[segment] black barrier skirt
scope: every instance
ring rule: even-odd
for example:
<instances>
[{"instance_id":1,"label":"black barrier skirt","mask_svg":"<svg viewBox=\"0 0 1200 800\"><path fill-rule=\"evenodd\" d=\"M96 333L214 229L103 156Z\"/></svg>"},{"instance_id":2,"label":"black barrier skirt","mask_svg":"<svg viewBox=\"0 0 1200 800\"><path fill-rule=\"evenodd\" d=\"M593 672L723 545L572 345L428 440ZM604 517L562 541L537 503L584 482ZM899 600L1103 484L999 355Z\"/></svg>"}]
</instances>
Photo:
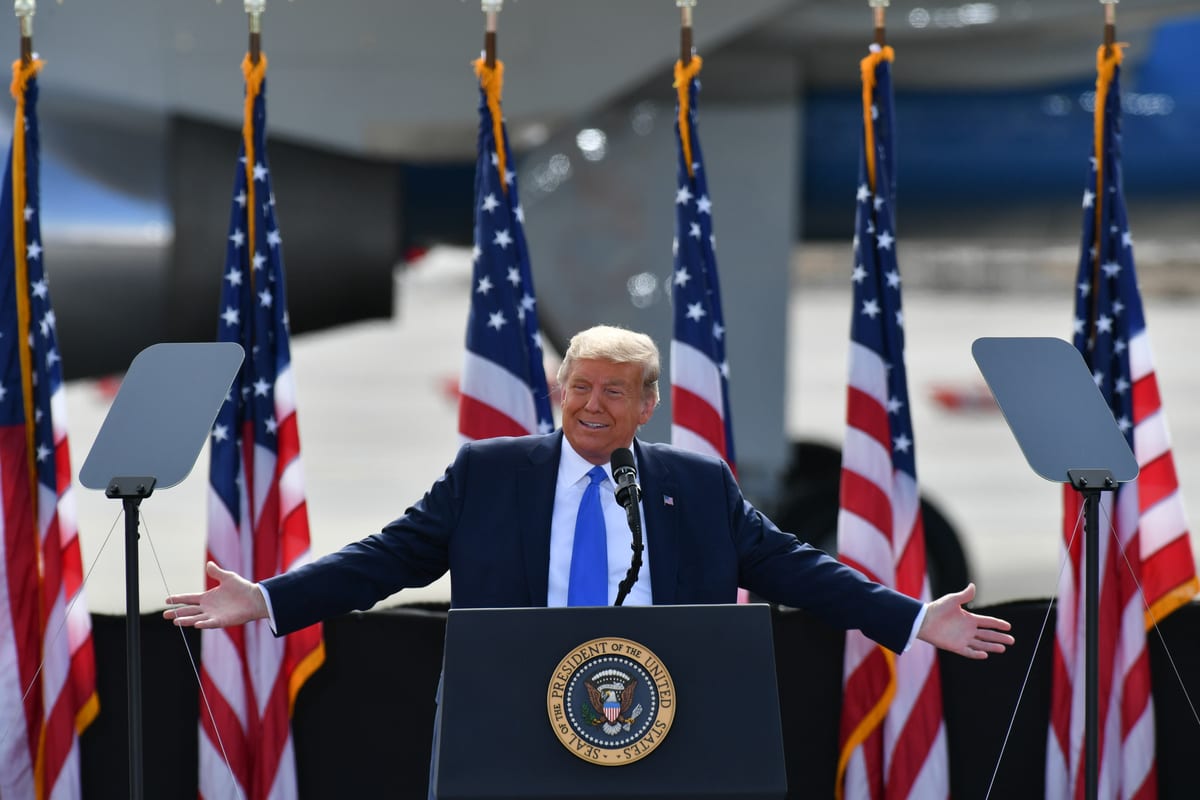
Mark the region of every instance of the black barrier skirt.
<instances>
[{"instance_id":1,"label":"black barrier skirt","mask_svg":"<svg viewBox=\"0 0 1200 800\"><path fill-rule=\"evenodd\" d=\"M445 609L403 608L343 616L325 623L326 662L305 685L297 699L293 727L301 799L340 797L426 800L432 725L445 629ZM773 610L775 649L790 798L832 797L836 773L843 635L797 610ZM975 610L1012 621L1017 643L1007 654L980 662L942 653L940 658L953 797L985 796L1046 609L1046 601L1029 601ZM142 617L145 796L159 798L197 797L198 691L180 631L156 613ZM81 740L84 797L91 799L128 797L124 618L98 615L92 618L101 711ZM992 797L1043 797L1054 622L1052 614L992 789ZM1157 726L1159 798L1195 798L1195 765L1200 754L1200 731L1156 632L1149 637ZM1160 629L1190 696L1200 703L1200 605L1190 603L1163 622ZM183 635L199 659L199 634L189 629Z\"/></svg>"}]
</instances>

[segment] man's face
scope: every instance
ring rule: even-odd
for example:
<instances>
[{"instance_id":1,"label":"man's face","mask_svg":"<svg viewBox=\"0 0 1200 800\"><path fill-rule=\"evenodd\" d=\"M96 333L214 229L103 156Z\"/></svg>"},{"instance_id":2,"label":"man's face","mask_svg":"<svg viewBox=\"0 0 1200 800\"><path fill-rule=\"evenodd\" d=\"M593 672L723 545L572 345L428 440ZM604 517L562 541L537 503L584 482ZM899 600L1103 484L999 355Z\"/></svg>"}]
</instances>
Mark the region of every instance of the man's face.
<instances>
[{"instance_id":1,"label":"man's face","mask_svg":"<svg viewBox=\"0 0 1200 800\"><path fill-rule=\"evenodd\" d=\"M630 446L637 428L649 420L654 409L652 400L643 396L642 375L644 370L640 364L610 362L605 360L582 359L575 362L560 389L564 435L576 452L591 463L599 465L607 464L614 449Z\"/></svg>"}]
</instances>

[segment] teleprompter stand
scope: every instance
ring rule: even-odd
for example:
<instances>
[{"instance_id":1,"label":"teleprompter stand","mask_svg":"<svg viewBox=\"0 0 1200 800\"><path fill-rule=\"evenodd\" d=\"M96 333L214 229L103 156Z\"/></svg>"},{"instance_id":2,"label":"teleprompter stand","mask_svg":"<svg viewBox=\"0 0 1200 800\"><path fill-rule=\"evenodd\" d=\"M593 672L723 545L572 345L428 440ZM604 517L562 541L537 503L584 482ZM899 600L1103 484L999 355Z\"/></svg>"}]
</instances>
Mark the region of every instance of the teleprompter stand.
<instances>
[{"instance_id":1,"label":"teleprompter stand","mask_svg":"<svg viewBox=\"0 0 1200 800\"><path fill-rule=\"evenodd\" d=\"M1098 709L1099 509L1101 492L1115 490L1120 483L1136 479L1139 469L1135 457L1079 352L1066 341L1053 338L980 338L972 346L973 355L1014 436L1033 471L1049 481L1070 483L1083 497L1085 524L1085 798L1096 799L1098 786Z\"/></svg>"},{"instance_id":2,"label":"teleprompter stand","mask_svg":"<svg viewBox=\"0 0 1200 800\"><path fill-rule=\"evenodd\" d=\"M107 497L122 500L125 523L127 641L127 667L130 800L142 800L142 737L139 580L137 547L140 503L157 488L168 488L181 482L191 470L245 355L241 347L233 343L163 343L144 349L133 361L80 472L80 481L85 487L104 490Z\"/></svg>"}]
</instances>

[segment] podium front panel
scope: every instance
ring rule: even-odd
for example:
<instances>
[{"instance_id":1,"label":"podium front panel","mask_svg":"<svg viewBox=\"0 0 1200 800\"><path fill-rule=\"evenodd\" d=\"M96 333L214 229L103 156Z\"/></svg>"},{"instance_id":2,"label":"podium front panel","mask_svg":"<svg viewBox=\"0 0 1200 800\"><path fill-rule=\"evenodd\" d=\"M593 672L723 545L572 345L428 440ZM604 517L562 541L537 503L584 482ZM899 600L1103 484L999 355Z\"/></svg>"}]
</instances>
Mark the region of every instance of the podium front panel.
<instances>
[{"instance_id":1,"label":"podium front panel","mask_svg":"<svg viewBox=\"0 0 1200 800\"><path fill-rule=\"evenodd\" d=\"M568 798L622 799L687 798L698 800L761 800L784 798L786 786L770 609L764 605L452 610L448 615L434 780L437 800ZM572 751L559 738L550 717L552 684L561 665L586 642L597 640L630 640L650 651L670 675L672 688L660 698L671 710L670 729L662 738L648 737L653 752L642 752L646 741L615 755L621 766L605 766L576 754L587 749L578 741ZM576 701L571 707L593 715L590 703Z\"/></svg>"}]
</instances>

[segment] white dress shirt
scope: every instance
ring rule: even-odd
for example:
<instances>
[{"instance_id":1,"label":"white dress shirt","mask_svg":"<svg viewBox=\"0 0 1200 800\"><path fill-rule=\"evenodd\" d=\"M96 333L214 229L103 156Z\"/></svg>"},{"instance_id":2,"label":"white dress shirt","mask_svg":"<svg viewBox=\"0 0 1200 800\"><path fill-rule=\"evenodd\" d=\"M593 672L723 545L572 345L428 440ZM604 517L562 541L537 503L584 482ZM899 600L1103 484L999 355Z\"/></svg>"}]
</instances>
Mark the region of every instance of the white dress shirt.
<instances>
[{"instance_id":1,"label":"white dress shirt","mask_svg":"<svg viewBox=\"0 0 1200 800\"><path fill-rule=\"evenodd\" d=\"M551 526L547 605L553 607L566 606L576 518L583 493L590 481L587 475L594 465L578 455L564 436L555 491ZM599 485L601 504L605 520L608 562L608 604L615 602L620 582L626 577L632 558L632 534L629 528L625 509L617 503L610 465L604 465L606 479ZM652 599L649 566L649 547L643 550L641 569L637 580L622 605L651 605ZM637 510L642 521L643 544L647 536L640 502Z\"/></svg>"}]
</instances>

